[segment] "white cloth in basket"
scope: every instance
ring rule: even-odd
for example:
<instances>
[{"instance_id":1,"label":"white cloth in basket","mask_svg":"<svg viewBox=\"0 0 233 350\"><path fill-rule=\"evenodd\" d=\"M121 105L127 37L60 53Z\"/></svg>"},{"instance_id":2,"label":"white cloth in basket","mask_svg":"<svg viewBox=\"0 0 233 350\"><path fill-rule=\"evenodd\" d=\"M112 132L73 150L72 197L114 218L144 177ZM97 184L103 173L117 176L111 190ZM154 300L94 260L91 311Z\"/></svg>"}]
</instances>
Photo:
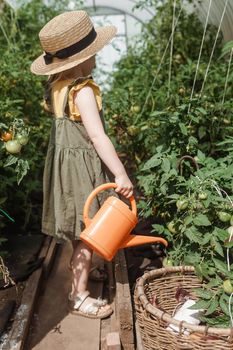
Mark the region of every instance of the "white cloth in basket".
<instances>
[{"instance_id":1,"label":"white cloth in basket","mask_svg":"<svg viewBox=\"0 0 233 350\"><path fill-rule=\"evenodd\" d=\"M184 321L191 324L195 325L199 325L200 323L199 317L202 310L198 310L188 309L197 302L193 301L195 300L187 300L176 312L173 317L176 320L180 321ZM177 333L180 331L179 326L178 326L171 324L170 323L166 329ZM189 332L186 328L184 331L184 335L189 335Z\"/></svg>"}]
</instances>

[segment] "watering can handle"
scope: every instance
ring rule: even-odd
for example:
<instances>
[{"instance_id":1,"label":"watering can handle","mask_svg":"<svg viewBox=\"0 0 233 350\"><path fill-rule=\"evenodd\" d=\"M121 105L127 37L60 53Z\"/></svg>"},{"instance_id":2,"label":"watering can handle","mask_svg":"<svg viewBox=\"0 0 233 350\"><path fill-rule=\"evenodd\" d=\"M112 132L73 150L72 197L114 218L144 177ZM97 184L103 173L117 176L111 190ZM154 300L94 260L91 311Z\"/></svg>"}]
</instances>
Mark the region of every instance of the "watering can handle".
<instances>
[{"instance_id":1,"label":"watering can handle","mask_svg":"<svg viewBox=\"0 0 233 350\"><path fill-rule=\"evenodd\" d=\"M112 188L117 188L117 184L115 183L107 183L99 186L91 192L91 193L88 197L85 203L83 211L83 217L85 225L86 226L87 226L91 223L91 219L89 217L89 209L92 202L95 196L100 192L107 189ZM134 196L131 196L129 199L131 205L132 211L133 212L136 217L137 215L137 211L136 202Z\"/></svg>"}]
</instances>

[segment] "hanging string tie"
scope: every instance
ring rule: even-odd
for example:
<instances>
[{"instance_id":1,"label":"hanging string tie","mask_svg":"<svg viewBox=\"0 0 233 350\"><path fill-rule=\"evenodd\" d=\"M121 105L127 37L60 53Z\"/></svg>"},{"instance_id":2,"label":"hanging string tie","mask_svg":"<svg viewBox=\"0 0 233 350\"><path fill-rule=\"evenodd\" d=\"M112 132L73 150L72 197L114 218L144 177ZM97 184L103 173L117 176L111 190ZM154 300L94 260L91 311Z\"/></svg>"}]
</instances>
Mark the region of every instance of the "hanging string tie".
<instances>
[{"instance_id":1,"label":"hanging string tie","mask_svg":"<svg viewBox=\"0 0 233 350\"><path fill-rule=\"evenodd\" d=\"M222 105L223 105L225 101L225 97L227 88L228 82L230 71L231 64L233 55L233 47L231 50L229 59L227 72L226 77L224 88L223 98L222 99L222 103L221 101Z\"/></svg>"},{"instance_id":2,"label":"hanging string tie","mask_svg":"<svg viewBox=\"0 0 233 350\"><path fill-rule=\"evenodd\" d=\"M183 9L183 1L180 9L175 23L173 29L166 46L162 56L156 72L151 85L150 87L144 103L140 114L138 116L135 121L136 124L138 120L143 113L147 104L149 98L151 94L153 88L156 81L166 54L171 41L178 23L179 19Z\"/></svg>"},{"instance_id":3,"label":"hanging string tie","mask_svg":"<svg viewBox=\"0 0 233 350\"><path fill-rule=\"evenodd\" d=\"M168 98L170 95L170 91L171 79L172 63L173 54L174 42L174 36L173 34L171 39L170 56L169 70L168 81ZM175 31L174 27L175 25L175 20L176 4L176 0L174 0L173 5L173 9L172 26L172 33L176 32Z\"/></svg>"},{"instance_id":4,"label":"hanging string tie","mask_svg":"<svg viewBox=\"0 0 233 350\"><path fill-rule=\"evenodd\" d=\"M210 9L212 4L212 0L210 0L209 3L208 10L206 18L205 27L204 25L204 30L201 43L199 54L196 69L193 84L191 93L190 100L188 108L188 114L190 113L191 105L191 104L193 97L196 81L199 68L201 56L203 48L205 36L207 28L208 21L210 12Z\"/></svg>"},{"instance_id":5,"label":"hanging string tie","mask_svg":"<svg viewBox=\"0 0 233 350\"><path fill-rule=\"evenodd\" d=\"M226 0L223 11L221 17L218 29L216 35L214 43L209 60L206 70L204 78L201 89L200 96L201 98L204 88L204 86L206 81L210 66L215 49L221 28L221 26L223 21L224 15L225 17L226 10L228 3L229 0Z\"/></svg>"}]
</instances>

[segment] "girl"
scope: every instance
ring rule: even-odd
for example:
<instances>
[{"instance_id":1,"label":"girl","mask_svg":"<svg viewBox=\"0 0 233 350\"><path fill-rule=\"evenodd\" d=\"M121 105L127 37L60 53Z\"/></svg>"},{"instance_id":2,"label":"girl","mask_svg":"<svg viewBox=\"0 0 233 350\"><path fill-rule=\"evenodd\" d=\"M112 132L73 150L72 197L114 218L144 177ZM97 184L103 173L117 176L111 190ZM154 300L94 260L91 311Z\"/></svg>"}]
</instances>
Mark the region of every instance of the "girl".
<instances>
[{"instance_id":1,"label":"girl","mask_svg":"<svg viewBox=\"0 0 233 350\"><path fill-rule=\"evenodd\" d=\"M116 29L113 25L95 29L89 17L85 11L70 11L55 17L44 26L39 34L40 40L44 53L33 62L31 66L32 73L40 75L49 75L48 85L49 91L47 101L55 117L53 123L45 164L43 184L44 196L42 222L42 232L64 241L71 241L73 245L73 254L71 259L72 279L72 288L68 298L70 311L79 315L94 318L105 318L111 314L112 310L105 300L91 298L87 289L88 276L90 269L92 253L91 249L78 239L83 227L82 214L85 201L94 188L105 182L109 182L108 170L114 175L117 186L116 192L128 198L133 195L133 186L127 174L123 165L119 159L113 145L105 132L101 112L102 104L99 86L92 80L91 73L95 65L95 54L109 42L116 35ZM101 194L92 206L92 217L104 199L104 194Z\"/></svg>"}]
</instances>

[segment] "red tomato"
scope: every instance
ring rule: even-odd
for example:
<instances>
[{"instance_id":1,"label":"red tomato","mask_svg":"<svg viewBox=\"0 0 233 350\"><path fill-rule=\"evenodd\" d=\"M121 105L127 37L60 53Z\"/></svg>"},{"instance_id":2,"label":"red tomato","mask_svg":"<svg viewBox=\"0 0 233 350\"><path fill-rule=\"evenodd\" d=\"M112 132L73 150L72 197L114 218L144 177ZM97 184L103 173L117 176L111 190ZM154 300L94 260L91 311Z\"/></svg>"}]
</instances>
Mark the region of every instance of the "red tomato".
<instances>
[{"instance_id":1,"label":"red tomato","mask_svg":"<svg viewBox=\"0 0 233 350\"><path fill-rule=\"evenodd\" d=\"M5 142L6 142L12 139L12 133L10 132L3 132L1 135L1 140Z\"/></svg>"}]
</instances>

